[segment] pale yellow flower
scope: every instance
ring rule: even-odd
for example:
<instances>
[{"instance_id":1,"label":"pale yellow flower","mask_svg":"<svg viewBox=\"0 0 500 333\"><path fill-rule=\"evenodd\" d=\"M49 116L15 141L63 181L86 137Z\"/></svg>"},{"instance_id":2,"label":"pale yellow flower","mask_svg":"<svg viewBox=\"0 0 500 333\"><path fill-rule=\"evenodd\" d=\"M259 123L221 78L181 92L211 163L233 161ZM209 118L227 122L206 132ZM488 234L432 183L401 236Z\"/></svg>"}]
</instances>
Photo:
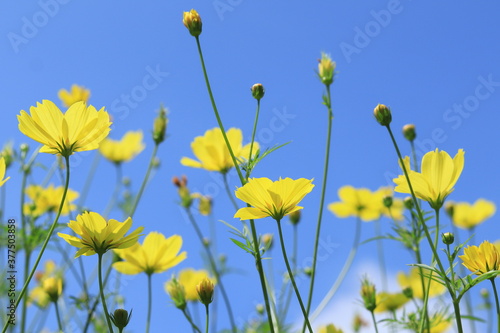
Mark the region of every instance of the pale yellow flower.
<instances>
[{"instance_id":1,"label":"pale yellow flower","mask_svg":"<svg viewBox=\"0 0 500 333\"><path fill-rule=\"evenodd\" d=\"M422 160L421 173L411 170L410 165L410 160L408 156L404 158L404 164L409 176L416 197L428 202L433 209L439 209L443 204L445 200L452 191L462 172L464 165L464 151L459 149L453 160L447 152L437 150L426 153ZM408 183L404 174L392 180L397 184L395 191L402 193L411 193Z\"/></svg>"},{"instance_id":2,"label":"pale yellow flower","mask_svg":"<svg viewBox=\"0 0 500 333\"><path fill-rule=\"evenodd\" d=\"M318 330L318 333L343 333L343 331L332 324L328 324L328 325L321 326Z\"/></svg>"},{"instance_id":3,"label":"pale yellow flower","mask_svg":"<svg viewBox=\"0 0 500 333\"><path fill-rule=\"evenodd\" d=\"M200 168L210 171L217 171L223 173L228 172L234 165L232 158L224 140L220 128L214 128L205 132L204 136L197 136L191 144L192 151L199 161L186 157L181 158L181 164L185 166ZM230 128L226 133L227 137L238 163L248 160L250 152L250 144L242 145L243 138L241 130L236 128ZM252 150L252 154L255 154L259 148L259 144L255 141Z\"/></svg>"},{"instance_id":4,"label":"pale yellow flower","mask_svg":"<svg viewBox=\"0 0 500 333\"><path fill-rule=\"evenodd\" d=\"M71 105L64 115L52 101L44 100L35 107L30 107L30 115L22 109L20 115L17 116L19 123L19 128L22 133L36 141L44 145L39 151L44 153L59 154L66 157L69 156L75 152L93 150L98 148L99 144L109 133L111 124L109 115L103 108L98 111L91 105L87 106L84 102L78 102Z\"/></svg>"},{"instance_id":5,"label":"pale yellow flower","mask_svg":"<svg viewBox=\"0 0 500 333\"><path fill-rule=\"evenodd\" d=\"M128 162L144 150L145 146L143 142L143 134L140 130L138 131L129 131L123 136L121 140L115 140L106 138L100 143L99 150L102 155L107 159L112 162L117 163Z\"/></svg>"},{"instance_id":6,"label":"pale yellow flower","mask_svg":"<svg viewBox=\"0 0 500 333\"><path fill-rule=\"evenodd\" d=\"M132 220L129 216L123 223L113 219L106 221L100 214L93 212L86 212L77 216L75 221L69 221L68 226L81 238L61 233L57 234L71 245L80 248L75 255L76 258L82 255L90 256L97 253L101 255L107 251L113 249L122 249L130 247L136 243L144 227L139 227L127 236L125 235L132 225Z\"/></svg>"},{"instance_id":7,"label":"pale yellow flower","mask_svg":"<svg viewBox=\"0 0 500 333\"><path fill-rule=\"evenodd\" d=\"M63 286L63 282L61 278L59 277L50 277L48 278L43 280L41 284L41 287L48 296L49 298L52 302L56 302L61 295L62 294Z\"/></svg>"},{"instance_id":8,"label":"pale yellow flower","mask_svg":"<svg viewBox=\"0 0 500 333\"><path fill-rule=\"evenodd\" d=\"M212 283L216 284L216 280L210 277L208 271L202 269L200 270L196 270L190 268L184 269L179 273L177 281L182 285L185 291L185 299L188 301L198 301L198 295L196 287L203 279L207 278L211 279Z\"/></svg>"},{"instance_id":9,"label":"pale yellow flower","mask_svg":"<svg viewBox=\"0 0 500 333\"><path fill-rule=\"evenodd\" d=\"M62 102L64 107L69 107L73 104L80 101L87 103L90 97L90 90L76 84L72 84L70 91L63 89L59 90L58 96Z\"/></svg>"},{"instance_id":10,"label":"pale yellow flower","mask_svg":"<svg viewBox=\"0 0 500 333\"><path fill-rule=\"evenodd\" d=\"M417 267L412 267L408 275L402 272L398 272L397 278L399 285L403 288L412 288L413 296L417 298L423 299L424 296L422 288L422 278L420 274L420 269ZM429 293L429 297L434 297L443 294L446 290L445 286L431 279ZM429 282L428 276L430 272L422 268L423 279L426 289Z\"/></svg>"},{"instance_id":11,"label":"pale yellow flower","mask_svg":"<svg viewBox=\"0 0 500 333\"><path fill-rule=\"evenodd\" d=\"M26 215L30 215L36 217L43 215L45 213L50 212L57 213L59 208L64 191L64 186L55 187L52 183L48 187L44 188L38 185L31 185L26 188L25 193L32 201L31 203L26 203L24 207L24 211ZM79 197L79 193L68 188L63 208L61 211L61 215L67 215L72 211L76 209L76 205L71 203Z\"/></svg>"},{"instance_id":12,"label":"pale yellow flower","mask_svg":"<svg viewBox=\"0 0 500 333\"><path fill-rule=\"evenodd\" d=\"M341 201L332 203L328 205L328 209L338 217L343 218L351 217L352 216L357 217L366 222L379 219L382 212L383 204L382 200L384 196L380 195L374 195L373 192L366 188L355 188L349 185L341 187L338 191L338 195Z\"/></svg>"},{"instance_id":13,"label":"pale yellow flower","mask_svg":"<svg viewBox=\"0 0 500 333\"><path fill-rule=\"evenodd\" d=\"M400 292L398 293L379 292L376 296L376 307L374 312L377 313L389 312L393 312L404 306L410 299Z\"/></svg>"},{"instance_id":14,"label":"pale yellow flower","mask_svg":"<svg viewBox=\"0 0 500 333\"><path fill-rule=\"evenodd\" d=\"M468 269L473 272L477 275L481 275L493 270L500 270L500 253L495 245L487 241L485 241L478 246L467 246L464 250L464 255L458 256L463 262L462 264Z\"/></svg>"},{"instance_id":15,"label":"pale yellow flower","mask_svg":"<svg viewBox=\"0 0 500 333\"><path fill-rule=\"evenodd\" d=\"M380 208L382 215L393 219L399 221L403 220L404 218L403 214L405 209L403 200L399 198L395 198L393 195L393 187L381 187L376 191L374 192L375 200L380 203ZM389 208L385 206L383 202L386 197L392 197L392 206Z\"/></svg>"},{"instance_id":16,"label":"pale yellow flower","mask_svg":"<svg viewBox=\"0 0 500 333\"><path fill-rule=\"evenodd\" d=\"M473 204L462 202L452 203L452 220L455 225L460 228L469 229L475 227L494 215L496 211L496 207L494 203L490 201L483 199L479 199Z\"/></svg>"},{"instance_id":17,"label":"pale yellow flower","mask_svg":"<svg viewBox=\"0 0 500 333\"><path fill-rule=\"evenodd\" d=\"M145 238L142 245L137 242L130 247L121 249L115 249L114 252L124 261L118 261L113 264L113 268L124 274L134 275L143 272L149 275L155 273L161 273L177 265L186 258L186 252L179 253L182 245L182 237L178 235L174 235L168 238L158 232L150 232Z\"/></svg>"},{"instance_id":18,"label":"pale yellow flower","mask_svg":"<svg viewBox=\"0 0 500 333\"><path fill-rule=\"evenodd\" d=\"M312 179L310 180L303 178L295 180L290 178L280 179L274 182L267 178L250 178L244 186L238 188L235 193L236 197L252 206L240 208L233 217L243 220L263 218L269 216L276 220L280 220L287 215L303 208L297 204L313 189Z\"/></svg>"}]
</instances>

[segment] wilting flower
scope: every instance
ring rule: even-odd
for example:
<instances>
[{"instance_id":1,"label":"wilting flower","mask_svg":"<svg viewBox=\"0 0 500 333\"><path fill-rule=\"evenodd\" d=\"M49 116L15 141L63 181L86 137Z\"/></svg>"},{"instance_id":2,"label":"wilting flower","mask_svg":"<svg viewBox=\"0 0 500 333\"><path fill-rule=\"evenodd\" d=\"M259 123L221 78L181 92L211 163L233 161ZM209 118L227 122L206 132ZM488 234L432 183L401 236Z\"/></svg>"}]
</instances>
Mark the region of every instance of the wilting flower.
<instances>
[{"instance_id":1,"label":"wilting flower","mask_svg":"<svg viewBox=\"0 0 500 333\"><path fill-rule=\"evenodd\" d=\"M31 203L25 203L24 210L25 214L37 217L49 212L57 213L59 209L64 191L64 186L55 187L52 183L48 187L44 188L38 185L31 185L26 188L25 193L32 201ZM76 209L76 205L71 203L79 197L79 193L68 188L63 208L61 211L61 215L67 215L72 211Z\"/></svg>"},{"instance_id":2,"label":"wilting flower","mask_svg":"<svg viewBox=\"0 0 500 333\"><path fill-rule=\"evenodd\" d=\"M44 145L39 151L44 153L59 154L65 157L69 156L75 152L93 150L98 148L99 144L109 133L111 124L109 115L103 108L98 111L91 105L87 106L84 102L78 102L71 105L64 115L52 101L44 100L35 107L30 107L30 115L22 109L20 115L17 116L19 123L19 128L22 133L36 141Z\"/></svg>"},{"instance_id":3,"label":"wilting flower","mask_svg":"<svg viewBox=\"0 0 500 333\"><path fill-rule=\"evenodd\" d=\"M141 130L137 131L129 131L123 136L121 140L114 140L106 138L102 141L99 147L100 153L107 159L112 162L117 163L128 162L141 152L142 152L145 146L143 142L143 134Z\"/></svg>"},{"instance_id":4,"label":"wilting flower","mask_svg":"<svg viewBox=\"0 0 500 333\"><path fill-rule=\"evenodd\" d=\"M355 188L349 185L341 187L338 191L338 195L341 200L340 202L335 202L328 205L328 209L338 217L345 218L352 216L358 217L364 221L372 221L380 218L383 206L382 195L376 195L367 188Z\"/></svg>"},{"instance_id":5,"label":"wilting flower","mask_svg":"<svg viewBox=\"0 0 500 333\"><path fill-rule=\"evenodd\" d=\"M478 246L467 246L464 250L464 255L458 256L463 262L462 264L468 269L473 272L477 275L481 275L493 270L500 270L500 253L495 245L487 241L485 241Z\"/></svg>"},{"instance_id":6,"label":"wilting flower","mask_svg":"<svg viewBox=\"0 0 500 333\"><path fill-rule=\"evenodd\" d=\"M232 158L224 140L221 130L218 128L214 128L205 132L204 136L197 136L191 144L192 151L199 161L185 157L181 158L181 165L205 169L209 171L217 171L223 173L228 172L234 165ZM226 133L227 137L238 163L248 159L250 152L250 144L243 146L242 143L243 139L241 130L236 128L230 128ZM259 149L259 144L254 141L253 153Z\"/></svg>"},{"instance_id":7,"label":"wilting flower","mask_svg":"<svg viewBox=\"0 0 500 333\"><path fill-rule=\"evenodd\" d=\"M379 292L376 296L376 302L377 306L375 309L375 313L390 312L394 312L400 308L410 300L402 293L397 293Z\"/></svg>"},{"instance_id":8,"label":"wilting flower","mask_svg":"<svg viewBox=\"0 0 500 333\"><path fill-rule=\"evenodd\" d=\"M318 332L321 333L343 333L343 331L332 324L327 324L329 325L321 326L318 330Z\"/></svg>"},{"instance_id":9,"label":"wilting flower","mask_svg":"<svg viewBox=\"0 0 500 333\"><path fill-rule=\"evenodd\" d=\"M452 210L452 220L455 225L460 228L469 229L475 227L494 215L496 210L496 206L493 202L483 199L479 199L473 204L465 202L459 202L451 204Z\"/></svg>"},{"instance_id":10,"label":"wilting flower","mask_svg":"<svg viewBox=\"0 0 500 333\"><path fill-rule=\"evenodd\" d=\"M125 274L134 275L143 272L149 275L155 273L161 273L168 269L176 266L186 258L186 251L179 254L182 244L182 237L178 235L174 235L168 238L158 232L150 232L145 238L142 245L137 242L130 247L122 249L115 249L114 251L123 261L114 262L113 267L119 272Z\"/></svg>"},{"instance_id":11,"label":"wilting flower","mask_svg":"<svg viewBox=\"0 0 500 333\"><path fill-rule=\"evenodd\" d=\"M443 204L448 195L452 192L457 181L460 176L464 166L464 151L459 149L453 160L447 152L437 150L426 153L422 160L421 173L411 170L409 157L405 157L404 162L405 167L408 173L411 184L416 196L421 199L426 201L435 209L439 209ZM394 191L402 193L411 193L404 173L393 180L397 185Z\"/></svg>"},{"instance_id":12,"label":"wilting flower","mask_svg":"<svg viewBox=\"0 0 500 333\"><path fill-rule=\"evenodd\" d=\"M239 209L233 217L243 220L263 218L269 216L276 220L280 220L285 216L303 208L297 204L313 189L312 179L310 180L303 178L295 180L290 178L280 179L274 182L267 178L250 178L245 185L237 189L235 193L236 197L252 206Z\"/></svg>"},{"instance_id":13,"label":"wilting flower","mask_svg":"<svg viewBox=\"0 0 500 333\"><path fill-rule=\"evenodd\" d=\"M122 249L130 247L136 243L144 227L139 227L127 236L124 235L131 228L132 220L129 216L123 223L113 219L106 221L100 214L93 212L86 212L77 216L75 221L69 221L68 226L81 238L61 233L57 234L71 245L80 248L75 255L76 258L82 255L90 256L97 253L101 255L107 251L113 249Z\"/></svg>"},{"instance_id":14,"label":"wilting flower","mask_svg":"<svg viewBox=\"0 0 500 333\"><path fill-rule=\"evenodd\" d=\"M402 272L399 272L397 278L399 285L403 288L411 288L413 296L420 299L423 299L424 295L422 288L422 278L420 274L420 269L417 267L412 267L408 275ZM431 280L430 285L429 293L429 297L439 296L445 292L445 286L442 285L434 280ZM428 275L430 272L422 268L423 282L426 289L429 283L429 279Z\"/></svg>"},{"instance_id":15,"label":"wilting flower","mask_svg":"<svg viewBox=\"0 0 500 333\"><path fill-rule=\"evenodd\" d=\"M9 177L8 177L4 179L6 170L6 165L4 157L0 157L0 187L9 179L11 178Z\"/></svg>"},{"instance_id":16,"label":"wilting flower","mask_svg":"<svg viewBox=\"0 0 500 333\"><path fill-rule=\"evenodd\" d=\"M188 301L198 301L198 295L196 287L203 279L208 278L212 281L212 283L216 284L216 280L210 277L207 271L202 269L200 270L196 270L190 268L182 270L179 274L177 280L183 288L185 292L185 299Z\"/></svg>"},{"instance_id":17,"label":"wilting flower","mask_svg":"<svg viewBox=\"0 0 500 333\"><path fill-rule=\"evenodd\" d=\"M90 90L86 89L82 86L77 85L73 84L70 91L63 89L59 90L58 95L62 102L64 107L69 107L73 104L80 101L87 103L90 97Z\"/></svg>"},{"instance_id":18,"label":"wilting flower","mask_svg":"<svg viewBox=\"0 0 500 333\"><path fill-rule=\"evenodd\" d=\"M318 68L318 75L321 82L326 85L330 85L333 82L334 78L334 73L336 65L336 63L332 61L331 57L325 53L322 53L322 57L319 61Z\"/></svg>"},{"instance_id":19,"label":"wilting flower","mask_svg":"<svg viewBox=\"0 0 500 333\"><path fill-rule=\"evenodd\" d=\"M196 37L200 35L202 31L202 21L200 16L196 10L192 9L188 12L183 12L183 23L185 26L189 31L192 36Z\"/></svg>"}]
</instances>

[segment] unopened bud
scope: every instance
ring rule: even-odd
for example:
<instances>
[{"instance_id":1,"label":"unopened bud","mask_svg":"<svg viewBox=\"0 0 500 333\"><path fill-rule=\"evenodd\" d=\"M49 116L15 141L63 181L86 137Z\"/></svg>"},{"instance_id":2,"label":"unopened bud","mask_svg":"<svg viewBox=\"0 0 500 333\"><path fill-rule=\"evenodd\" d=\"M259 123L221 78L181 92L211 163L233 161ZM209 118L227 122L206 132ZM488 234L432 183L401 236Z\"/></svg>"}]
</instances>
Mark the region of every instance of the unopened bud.
<instances>
[{"instance_id":1,"label":"unopened bud","mask_svg":"<svg viewBox=\"0 0 500 333\"><path fill-rule=\"evenodd\" d=\"M413 200L412 197L407 197L402 201L404 202L404 206L408 209L412 209L414 206Z\"/></svg>"},{"instance_id":2,"label":"unopened bud","mask_svg":"<svg viewBox=\"0 0 500 333\"><path fill-rule=\"evenodd\" d=\"M449 245L453 244L454 240L454 234L449 232L447 232L442 234L442 241L445 245Z\"/></svg>"},{"instance_id":3,"label":"unopened bud","mask_svg":"<svg viewBox=\"0 0 500 333\"><path fill-rule=\"evenodd\" d=\"M320 60L319 58L318 71L318 75L322 83L328 86L333 82L334 78L334 73L336 65L336 63L332 61L332 60L329 55L325 54L327 53L322 53L322 56Z\"/></svg>"},{"instance_id":4,"label":"unopened bud","mask_svg":"<svg viewBox=\"0 0 500 333\"><path fill-rule=\"evenodd\" d=\"M296 225L300 222L301 216L301 212L302 211L298 210L288 215L290 220L290 223L292 223L292 225Z\"/></svg>"},{"instance_id":5,"label":"unopened bud","mask_svg":"<svg viewBox=\"0 0 500 333\"><path fill-rule=\"evenodd\" d=\"M205 305L209 305L213 300L214 288L214 284L209 278L205 277L196 287L196 288L200 302Z\"/></svg>"},{"instance_id":6,"label":"unopened bud","mask_svg":"<svg viewBox=\"0 0 500 333\"><path fill-rule=\"evenodd\" d=\"M416 134L415 125L411 124L406 124L408 125L403 126L403 134L405 138L409 141L414 141L416 137Z\"/></svg>"},{"instance_id":7,"label":"unopened bud","mask_svg":"<svg viewBox=\"0 0 500 333\"><path fill-rule=\"evenodd\" d=\"M256 306L256 310L259 315L263 315L265 310L264 306L261 304L257 304Z\"/></svg>"},{"instance_id":8,"label":"unopened bud","mask_svg":"<svg viewBox=\"0 0 500 333\"><path fill-rule=\"evenodd\" d=\"M197 37L201 34L202 30L202 21L200 16L196 10L192 9L191 10L191 11L183 13L183 23L185 26L189 31L192 36Z\"/></svg>"},{"instance_id":9,"label":"unopened bud","mask_svg":"<svg viewBox=\"0 0 500 333\"><path fill-rule=\"evenodd\" d=\"M303 270L305 274L309 277L311 277L313 272L313 268L311 267L305 267Z\"/></svg>"},{"instance_id":10,"label":"unopened bud","mask_svg":"<svg viewBox=\"0 0 500 333\"><path fill-rule=\"evenodd\" d=\"M376 290L375 285L371 282L365 277L364 277L362 281L362 285L361 287L360 294L362 298L364 306L368 311L373 312L377 305L376 302Z\"/></svg>"},{"instance_id":11,"label":"unopened bud","mask_svg":"<svg viewBox=\"0 0 500 333\"><path fill-rule=\"evenodd\" d=\"M262 84L258 83L256 84L255 84L251 87L251 91L252 95L255 99L259 100L263 98L265 93L265 90Z\"/></svg>"},{"instance_id":12,"label":"unopened bud","mask_svg":"<svg viewBox=\"0 0 500 333\"><path fill-rule=\"evenodd\" d=\"M378 104L374 109L374 115L378 123L383 126L387 126L391 123L392 119L392 117L390 109L386 106L382 104Z\"/></svg>"},{"instance_id":13,"label":"unopened bud","mask_svg":"<svg viewBox=\"0 0 500 333\"><path fill-rule=\"evenodd\" d=\"M171 277L173 278L165 284L165 288L167 292L177 308L183 310L185 309L187 305L186 300L186 293L184 288L178 281L175 277Z\"/></svg>"},{"instance_id":14,"label":"unopened bud","mask_svg":"<svg viewBox=\"0 0 500 333\"><path fill-rule=\"evenodd\" d=\"M269 233L268 233L261 235L261 241L264 246L265 249L271 249L273 244L273 235Z\"/></svg>"},{"instance_id":15,"label":"unopened bud","mask_svg":"<svg viewBox=\"0 0 500 333\"><path fill-rule=\"evenodd\" d=\"M208 196L201 196L199 199L199 211L202 215L207 216L211 214L212 210L212 201L210 197Z\"/></svg>"},{"instance_id":16,"label":"unopened bud","mask_svg":"<svg viewBox=\"0 0 500 333\"><path fill-rule=\"evenodd\" d=\"M408 288L403 289L402 293L408 298L411 299L413 299L414 295L413 294L413 289L410 287L406 287Z\"/></svg>"},{"instance_id":17,"label":"unopened bud","mask_svg":"<svg viewBox=\"0 0 500 333\"><path fill-rule=\"evenodd\" d=\"M383 199L383 203L384 207L389 208L391 208L393 204L393 197L391 196L385 196Z\"/></svg>"},{"instance_id":18,"label":"unopened bud","mask_svg":"<svg viewBox=\"0 0 500 333\"><path fill-rule=\"evenodd\" d=\"M110 313L110 318L113 323L120 331L124 329L128 324L130 320L132 313L132 309L129 314L128 311L123 309L118 309L113 312L115 313Z\"/></svg>"},{"instance_id":19,"label":"unopened bud","mask_svg":"<svg viewBox=\"0 0 500 333\"><path fill-rule=\"evenodd\" d=\"M454 202L450 201L449 201L445 203L445 211L450 218L453 218L454 210Z\"/></svg>"},{"instance_id":20,"label":"unopened bud","mask_svg":"<svg viewBox=\"0 0 500 333\"><path fill-rule=\"evenodd\" d=\"M157 145L164 141L168 120L166 116L166 109L161 104L160 109L158 115L155 119L154 121L153 128L153 139Z\"/></svg>"}]
</instances>

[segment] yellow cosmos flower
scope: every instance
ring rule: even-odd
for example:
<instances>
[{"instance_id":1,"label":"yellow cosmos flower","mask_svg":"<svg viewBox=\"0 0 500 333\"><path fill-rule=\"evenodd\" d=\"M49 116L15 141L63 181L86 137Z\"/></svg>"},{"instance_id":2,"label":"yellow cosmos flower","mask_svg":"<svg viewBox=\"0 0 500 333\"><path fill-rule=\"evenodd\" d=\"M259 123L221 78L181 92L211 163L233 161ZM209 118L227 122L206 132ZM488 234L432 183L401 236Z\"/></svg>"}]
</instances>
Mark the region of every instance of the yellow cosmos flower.
<instances>
[{"instance_id":1,"label":"yellow cosmos flower","mask_svg":"<svg viewBox=\"0 0 500 333\"><path fill-rule=\"evenodd\" d=\"M61 278L59 277L50 277L42 281L42 285L41 287L48 296L51 302L57 302L58 298L62 295L63 287L63 282Z\"/></svg>"},{"instance_id":2,"label":"yellow cosmos flower","mask_svg":"<svg viewBox=\"0 0 500 333\"><path fill-rule=\"evenodd\" d=\"M33 201L30 203L26 203L24 207L24 211L26 215L30 215L34 217L38 217L48 212L57 212L64 192L64 186L55 187L52 183L47 188L37 185L31 185L27 187L25 193ZM63 215L67 215L72 211L76 209L76 205L71 203L79 197L79 193L70 189L68 189L63 207L61 213Z\"/></svg>"},{"instance_id":3,"label":"yellow cosmos flower","mask_svg":"<svg viewBox=\"0 0 500 333\"><path fill-rule=\"evenodd\" d=\"M330 325L321 326L318 330L319 333L342 333L344 332L340 329L336 327L332 324L328 324Z\"/></svg>"},{"instance_id":4,"label":"yellow cosmos flower","mask_svg":"<svg viewBox=\"0 0 500 333\"><path fill-rule=\"evenodd\" d=\"M196 288L197 285L206 278L210 279L213 284L216 284L216 279L210 278L209 273L205 270L196 270L189 268L181 271L178 276L178 281L180 285L184 287L185 293L185 299L188 301L198 301L198 294Z\"/></svg>"},{"instance_id":5,"label":"yellow cosmos flower","mask_svg":"<svg viewBox=\"0 0 500 333\"><path fill-rule=\"evenodd\" d=\"M234 165L230 154L223 137L221 130L218 127L205 132L204 136L197 136L191 144L192 151L199 161L186 157L181 158L181 164L185 166L200 168L210 171L217 171L223 173L228 172ZM250 144L243 146L242 143L243 139L241 130L236 128L230 128L226 133L229 142L236 158L240 162L248 160L250 152ZM256 152L259 148L259 144L255 141L252 152Z\"/></svg>"},{"instance_id":6,"label":"yellow cosmos flower","mask_svg":"<svg viewBox=\"0 0 500 333\"><path fill-rule=\"evenodd\" d=\"M408 172L411 183L416 196L421 199L428 202L433 209L439 209L443 204L446 198L454 189L456 183L462 172L464 165L464 151L459 149L453 160L447 152L435 150L425 154L422 160L421 169L421 173L411 170L410 165L410 160L408 156L404 159L405 168ZM402 193L411 193L405 175L403 174L392 180L397 184L395 191Z\"/></svg>"},{"instance_id":7,"label":"yellow cosmos flower","mask_svg":"<svg viewBox=\"0 0 500 333\"><path fill-rule=\"evenodd\" d=\"M119 141L106 138L102 141L99 147L100 153L107 159L112 162L117 163L128 162L141 152L142 152L145 147L143 141L143 134L140 130L138 131L130 131L125 134Z\"/></svg>"},{"instance_id":8,"label":"yellow cosmos flower","mask_svg":"<svg viewBox=\"0 0 500 333\"><path fill-rule=\"evenodd\" d=\"M269 216L277 220L281 220L284 216L304 208L296 205L313 189L312 179L310 180L302 178L295 180L289 178L281 179L273 182L268 178L251 178L245 185L237 189L235 193L236 197L252 206L239 209L233 217L243 220L263 218Z\"/></svg>"},{"instance_id":9,"label":"yellow cosmos flower","mask_svg":"<svg viewBox=\"0 0 500 333\"><path fill-rule=\"evenodd\" d=\"M30 114L22 110L20 115L17 116L19 123L19 128L22 133L36 141L44 145L39 151L44 153L59 154L66 157L76 152L97 149L100 143L109 133L111 124L109 115L103 108L98 111L91 105L87 106L84 102L78 102L71 105L64 115L52 101L44 100L35 107L30 107Z\"/></svg>"},{"instance_id":10,"label":"yellow cosmos flower","mask_svg":"<svg viewBox=\"0 0 500 333\"><path fill-rule=\"evenodd\" d=\"M139 227L127 236L124 235L131 228L132 220L129 216L123 223L113 219L106 221L100 214L93 212L86 212L77 216L75 221L69 221L68 226L81 238L61 233L57 234L71 245L80 248L75 255L76 258L82 255L90 256L97 253L102 254L111 249L122 249L130 247L136 243L144 227Z\"/></svg>"},{"instance_id":11,"label":"yellow cosmos flower","mask_svg":"<svg viewBox=\"0 0 500 333\"><path fill-rule=\"evenodd\" d=\"M4 157L0 157L0 187L3 186L6 181L10 179L10 177L8 177L4 179L6 170L6 163Z\"/></svg>"},{"instance_id":12,"label":"yellow cosmos flower","mask_svg":"<svg viewBox=\"0 0 500 333\"><path fill-rule=\"evenodd\" d=\"M155 273L161 273L177 265L186 258L186 252L179 253L183 241L181 236L175 235L167 238L162 234L158 232L150 232L145 238L142 245L137 242L130 247L123 249L118 249L114 250L117 255L124 260L113 264L113 268L123 274L134 275L143 272L149 275Z\"/></svg>"},{"instance_id":13,"label":"yellow cosmos flower","mask_svg":"<svg viewBox=\"0 0 500 333\"><path fill-rule=\"evenodd\" d=\"M50 303L52 295L56 299L62 294L63 282L61 272L57 267L53 260L47 260L44 265L44 271L37 271L35 274L35 280L37 281L38 285L30 291L28 298L28 304L33 304L43 309Z\"/></svg>"},{"instance_id":14,"label":"yellow cosmos flower","mask_svg":"<svg viewBox=\"0 0 500 333\"><path fill-rule=\"evenodd\" d=\"M380 217L383 206L382 201L383 197L380 193L376 196L369 189L363 188L355 188L349 185L341 187L338 191L338 195L341 200L340 202L335 202L328 205L328 209L338 217L345 218L355 216L366 222L376 220Z\"/></svg>"},{"instance_id":15,"label":"yellow cosmos flower","mask_svg":"<svg viewBox=\"0 0 500 333\"><path fill-rule=\"evenodd\" d=\"M475 227L494 215L496 211L496 207L494 203L490 201L483 199L478 199L475 203L471 205L470 203L464 202L452 203L452 212L453 210L452 219L453 223L458 227L465 229L469 229Z\"/></svg>"},{"instance_id":16,"label":"yellow cosmos flower","mask_svg":"<svg viewBox=\"0 0 500 333\"><path fill-rule=\"evenodd\" d=\"M397 278L399 284L403 289L408 288L412 288L413 296L417 298L423 299L424 295L423 294L420 270L418 267L413 267L408 275L402 272L399 272ZM443 294L446 290L444 286L437 282L431 279L429 293L429 297L434 297ZM424 285L427 287L429 279L428 276L429 272L423 269L424 281Z\"/></svg>"},{"instance_id":17,"label":"yellow cosmos flower","mask_svg":"<svg viewBox=\"0 0 500 333\"><path fill-rule=\"evenodd\" d=\"M374 313L392 312L396 311L409 301L409 298L402 293L397 293L379 292L376 296L376 303L377 307L375 309Z\"/></svg>"},{"instance_id":18,"label":"yellow cosmos flower","mask_svg":"<svg viewBox=\"0 0 500 333\"><path fill-rule=\"evenodd\" d=\"M73 104L80 101L87 103L90 97L90 90L78 85L74 84L71 87L70 91L63 89L59 90L58 95L62 102L64 107L69 107Z\"/></svg>"},{"instance_id":19,"label":"yellow cosmos flower","mask_svg":"<svg viewBox=\"0 0 500 333\"><path fill-rule=\"evenodd\" d=\"M477 275L481 275L493 270L500 270L500 253L495 245L487 241L485 241L478 246L469 246L466 248L464 248L464 255L458 256L463 262L462 264L468 269L473 272Z\"/></svg>"}]
</instances>

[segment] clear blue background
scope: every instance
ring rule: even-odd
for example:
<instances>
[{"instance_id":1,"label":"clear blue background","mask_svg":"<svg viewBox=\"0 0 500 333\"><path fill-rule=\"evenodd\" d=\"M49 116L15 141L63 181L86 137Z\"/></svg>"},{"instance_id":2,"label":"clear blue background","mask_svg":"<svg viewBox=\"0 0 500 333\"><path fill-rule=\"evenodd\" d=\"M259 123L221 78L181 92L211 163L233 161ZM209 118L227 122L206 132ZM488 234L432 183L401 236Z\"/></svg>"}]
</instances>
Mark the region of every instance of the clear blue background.
<instances>
[{"instance_id":1,"label":"clear blue background","mask_svg":"<svg viewBox=\"0 0 500 333\"><path fill-rule=\"evenodd\" d=\"M0 4L1 142L13 140L16 147L27 142L33 149L38 145L18 131L16 115L45 98L57 102L57 91L77 83L92 90L90 103L98 107L105 106L115 120L110 137L118 139L128 130L143 129L147 147L143 153L123 168L136 191L144 174L153 146L150 134L152 123L161 102L169 109L168 140L159 147L161 165L144 194L134 218L134 224L169 235L182 234L188 259L171 271L153 276L155 292L152 331L187 332L189 327L163 291L163 283L182 267L202 268L200 243L178 206L172 176L187 174L190 188L214 196L216 219L240 225L221 186L220 175L179 165L182 156L192 157L190 141L216 125L204 84L195 42L182 24L182 12L195 8L201 14L204 26L201 41L212 86L225 126L241 128L248 143L256 105L248 89L258 81L266 86L257 138L264 148L292 141L263 161L254 172L255 177L315 178L316 189L303 200L304 211L300 229L299 263L311 256L321 181L327 118L321 98L324 89L316 77L317 60L324 50L337 62L336 80L332 87L334 118L327 204L337 200L337 188L347 184L374 190L390 181L398 172L395 154L386 131L373 120L372 110L379 102L389 105L393 112L393 128L407 154L410 148L399 133L403 124L414 123L417 127L419 156L438 147L454 155L459 148L465 149L465 169L450 200L474 202L480 196L499 203L498 127L500 123L499 4L494 2L372 1L359 2L319 1L304 2L227 0L170 2L149 1L135 2L44 0L38 1L7 1ZM218 222L218 247L235 271L224 278L240 325L254 314L255 304L263 302L252 258L228 241L228 228ZM347 332L354 309L368 317L356 300L360 276L365 271L379 282L375 243L362 245L353 269L327 314L317 322L335 322ZM339 272L352 243L355 219L341 220L325 212L322 237L336 245L319 265L313 307L318 303ZM128 279L122 288L127 308L135 308L130 331L143 332L146 313L146 276L142 274ZM114 185L114 166L101 160L86 206L98 212L103 211ZM391 277L415 260L398 243L384 243ZM74 154L70 188L81 191L95 153ZM15 164L9 171L7 217L19 218L20 175ZM476 241L499 239L496 216L477 229ZM257 221L258 233L277 232L275 223L269 219ZM278 248L272 254L277 281L284 268ZM363 240L374 236L373 224L363 224ZM228 327L224 308L219 304L219 327ZM29 181L42 182L44 170L37 169ZM288 319L300 319L299 307L294 303ZM66 289L70 294L77 287L68 274ZM54 156L38 156L41 163L52 165ZM96 257L84 258L90 270L97 262ZM229 177L232 188L238 184L234 170ZM207 219L198 218L203 229L208 235ZM50 319L46 325L54 332L57 323ZM383 232L390 232L390 224L383 222ZM286 226L286 237L291 242L291 228ZM43 259L59 258L50 251ZM110 216L123 219L117 209ZM338 303L344 312L333 311ZM156 81L147 77L156 72ZM477 296L480 287L471 290ZM30 319L36 311L30 307Z\"/></svg>"}]
</instances>

